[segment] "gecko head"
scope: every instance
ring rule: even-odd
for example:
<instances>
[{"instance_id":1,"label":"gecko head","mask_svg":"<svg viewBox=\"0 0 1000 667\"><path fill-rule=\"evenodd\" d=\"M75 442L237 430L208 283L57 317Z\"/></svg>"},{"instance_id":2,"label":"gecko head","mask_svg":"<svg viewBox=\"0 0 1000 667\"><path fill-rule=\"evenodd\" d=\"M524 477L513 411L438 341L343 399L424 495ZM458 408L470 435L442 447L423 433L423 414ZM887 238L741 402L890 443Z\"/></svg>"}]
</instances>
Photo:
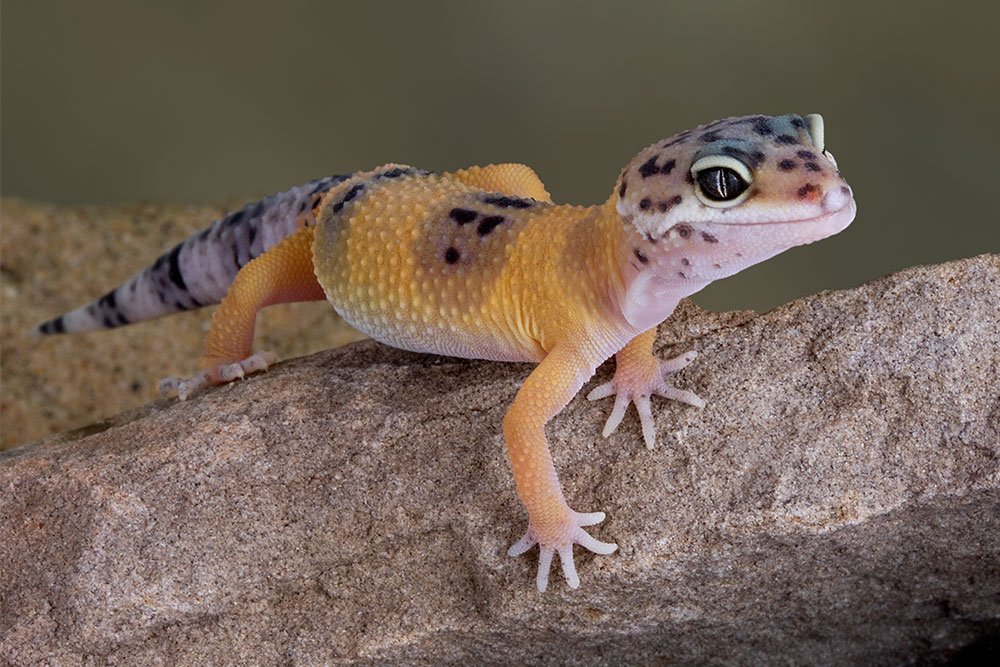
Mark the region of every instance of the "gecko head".
<instances>
[{"instance_id":1,"label":"gecko head","mask_svg":"<svg viewBox=\"0 0 1000 667\"><path fill-rule=\"evenodd\" d=\"M791 115L773 117L760 115L722 119L645 147L623 170L611 200L625 225L629 249L624 273L627 284L654 281L658 292L685 295L794 246L815 241L840 232L853 220L856 209L852 192L826 147L823 118L815 114L804 117Z\"/></svg>"}]
</instances>

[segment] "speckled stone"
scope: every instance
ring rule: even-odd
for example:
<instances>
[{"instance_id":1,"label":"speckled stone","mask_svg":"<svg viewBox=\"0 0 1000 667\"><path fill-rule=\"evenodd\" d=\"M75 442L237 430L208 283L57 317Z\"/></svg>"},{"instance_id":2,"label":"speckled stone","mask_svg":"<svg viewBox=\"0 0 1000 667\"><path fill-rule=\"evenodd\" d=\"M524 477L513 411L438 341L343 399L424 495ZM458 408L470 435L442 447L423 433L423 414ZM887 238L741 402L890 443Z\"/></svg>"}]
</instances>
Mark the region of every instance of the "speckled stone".
<instances>
[{"instance_id":1,"label":"speckled stone","mask_svg":"<svg viewBox=\"0 0 1000 667\"><path fill-rule=\"evenodd\" d=\"M608 441L599 436L610 404L576 398L547 430L570 503L609 514L593 535L620 544L620 552L601 558L576 550L583 588L571 592L558 577L543 596L534 591L534 556L511 559L504 551L525 529L499 432L502 416L530 367L410 354L367 341L281 364L262 376L205 393L185 403L163 400L97 428L0 453L0 662L62 664L420 664L461 663L896 664L990 657L1000 626L1000 255L908 270L851 290L815 295L760 316L745 312L711 315L687 305L659 337L660 353L697 349L701 356L676 379L709 401L703 411L668 402L654 403L661 435L658 449L645 450L634 411ZM583 392L611 375L607 364Z\"/></svg>"}]
</instances>

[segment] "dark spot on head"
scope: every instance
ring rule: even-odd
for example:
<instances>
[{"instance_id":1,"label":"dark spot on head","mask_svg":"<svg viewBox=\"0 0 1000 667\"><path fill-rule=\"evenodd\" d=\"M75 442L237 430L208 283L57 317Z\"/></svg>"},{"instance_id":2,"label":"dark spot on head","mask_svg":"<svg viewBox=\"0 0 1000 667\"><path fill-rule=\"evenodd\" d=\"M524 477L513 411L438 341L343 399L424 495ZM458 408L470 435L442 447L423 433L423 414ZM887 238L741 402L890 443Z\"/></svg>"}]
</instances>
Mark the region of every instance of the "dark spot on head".
<instances>
[{"instance_id":1,"label":"dark spot on head","mask_svg":"<svg viewBox=\"0 0 1000 667\"><path fill-rule=\"evenodd\" d=\"M794 169L797 165L796 161L789 159L782 159L778 164L778 168L782 171L790 171Z\"/></svg>"},{"instance_id":2,"label":"dark spot on head","mask_svg":"<svg viewBox=\"0 0 1000 667\"><path fill-rule=\"evenodd\" d=\"M800 150L796 153L799 158L811 160L816 159L816 154L810 151L806 150Z\"/></svg>"},{"instance_id":3,"label":"dark spot on head","mask_svg":"<svg viewBox=\"0 0 1000 667\"><path fill-rule=\"evenodd\" d=\"M720 134L716 131L709 131L702 133L699 137L701 141L705 143L709 143L717 141L721 139Z\"/></svg>"},{"instance_id":4,"label":"dark spot on head","mask_svg":"<svg viewBox=\"0 0 1000 667\"><path fill-rule=\"evenodd\" d=\"M652 204L651 200L648 198L643 198L639 203L639 207L643 210L647 210Z\"/></svg>"},{"instance_id":5,"label":"dark spot on head","mask_svg":"<svg viewBox=\"0 0 1000 667\"><path fill-rule=\"evenodd\" d=\"M381 178L387 178L391 179L400 177L405 174L407 170L397 167L381 174Z\"/></svg>"},{"instance_id":6,"label":"dark spot on head","mask_svg":"<svg viewBox=\"0 0 1000 667\"><path fill-rule=\"evenodd\" d=\"M664 213L668 211L675 206L679 204L683 201L683 197L680 195L676 195L668 200L660 202L658 206L659 211Z\"/></svg>"},{"instance_id":7,"label":"dark spot on head","mask_svg":"<svg viewBox=\"0 0 1000 667\"><path fill-rule=\"evenodd\" d=\"M659 167L661 173L666 175L671 173L676 164L676 159L670 159Z\"/></svg>"},{"instance_id":8,"label":"dark spot on head","mask_svg":"<svg viewBox=\"0 0 1000 667\"><path fill-rule=\"evenodd\" d=\"M683 266L688 266L691 264L690 263L689 259L685 258L681 258L681 262Z\"/></svg>"},{"instance_id":9,"label":"dark spot on head","mask_svg":"<svg viewBox=\"0 0 1000 667\"><path fill-rule=\"evenodd\" d=\"M691 235L692 231L692 227L686 224L678 224L676 228L678 235L682 238L687 238Z\"/></svg>"},{"instance_id":10,"label":"dark spot on head","mask_svg":"<svg viewBox=\"0 0 1000 667\"><path fill-rule=\"evenodd\" d=\"M849 195L851 191L849 187L845 185L841 185L840 188L841 193L845 195Z\"/></svg>"},{"instance_id":11,"label":"dark spot on head","mask_svg":"<svg viewBox=\"0 0 1000 667\"><path fill-rule=\"evenodd\" d=\"M475 220L478 215L475 211L459 208L454 208L449 212L449 217L460 225L466 224Z\"/></svg>"},{"instance_id":12,"label":"dark spot on head","mask_svg":"<svg viewBox=\"0 0 1000 667\"><path fill-rule=\"evenodd\" d=\"M458 261L460 257L460 252L453 246L446 249L444 257L446 263L450 264L454 264Z\"/></svg>"},{"instance_id":13,"label":"dark spot on head","mask_svg":"<svg viewBox=\"0 0 1000 667\"><path fill-rule=\"evenodd\" d=\"M638 170L643 179L648 178L660 172L660 168L656 164L657 156L654 155L639 167Z\"/></svg>"},{"instance_id":14,"label":"dark spot on head","mask_svg":"<svg viewBox=\"0 0 1000 667\"><path fill-rule=\"evenodd\" d=\"M760 135L765 136L773 134L773 130L765 117L758 117L753 120L753 130Z\"/></svg>"},{"instance_id":15,"label":"dark spot on head","mask_svg":"<svg viewBox=\"0 0 1000 667\"><path fill-rule=\"evenodd\" d=\"M810 161L804 163L804 166L807 170L815 172L820 172L822 167L818 164L814 162Z\"/></svg>"},{"instance_id":16,"label":"dark spot on head","mask_svg":"<svg viewBox=\"0 0 1000 667\"><path fill-rule=\"evenodd\" d=\"M818 190L818 186L814 184L811 183L804 185L798 189L797 194L799 198L805 198L811 193Z\"/></svg>"},{"instance_id":17,"label":"dark spot on head","mask_svg":"<svg viewBox=\"0 0 1000 667\"><path fill-rule=\"evenodd\" d=\"M718 238L713 235L707 232L702 232L701 235L704 241L711 244L718 243Z\"/></svg>"},{"instance_id":18,"label":"dark spot on head","mask_svg":"<svg viewBox=\"0 0 1000 667\"><path fill-rule=\"evenodd\" d=\"M623 179L618 192L619 192L619 197L624 197L626 192L627 186L627 182Z\"/></svg>"},{"instance_id":19,"label":"dark spot on head","mask_svg":"<svg viewBox=\"0 0 1000 667\"><path fill-rule=\"evenodd\" d=\"M738 159L753 168L757 168L762 163L765 158L764 154L759 151L750 154L739 148L727 145L722 148L723 152Z\"/></svg>"},{"instance_id":20,"label":"dark spot on head","mask_svg":"<svg viewBox=\"0 0 1000 667\"><path fill-rule=\"evenodd\" d=\"M483 198L482 202L502 208L510 208L523 209L528 208L534 205L534 201L532 200L515 197L505 196L489 196Z\"/></svg>"},{"instance_id":21,"label":"dark spot on head","mask_svg":"<svg viewBox=\"0 0 1000 667\"><path fill-rule=\"evenodd\" d=\"M494 230L498 225L502 224L506 219L502 216L497 215L493 216L487 216L483 218L477 228L477 234L482 237L486 236Z\"/></svg>"},{"instance_id":22,"label":"dark spot on head","mask_svg":"<svg viewBox=\"0 0 1000 667\"><path fill-rule=\"evenodd\" d=\"M694 175L689 171L685 174L685 179L686 183L690 184L694 184Z\"/></svg>"},{"instance_id":23,"label":"dark spot on head","mask_svg":"<svg viewBox=\"0 0 1000 667\"><path fill-rule=\"evenodd\" d=\"M686 142L691 135L691 131L687 130L674 136L673 138L669 139L662 144L662 148L668 148L672 146Z\"/></svg>"},{"instance_id":24,"label":"dark spot on head","mask_svg":"<svg viewBox=\"0 0 1000 667\"><path fill-rule=\"evenodd\" d=\"M775 139L775 143L788 145L795 144L799 143L797 138L793 136L785 134L781 134L783 135L778 135Z\"/></svg>"},{"instance_id":25,"label":"dark spot on head","mask_svg":"<svg viewBox=\"0 0 1000 667\"><path fill-rule=\"evenodd\" d=\"M648 259L637 247L634 251L635 257L643 264L648 263Z\"/></svg>"},{"instance_id":26,"label":"dark spot on head","mask_svg":"<svg viewBox=\"0 0 1000 667\"><path fill-rule=\"evenodd\" d=\"M802 129L806 126L804 120L798 117L796 117L791 119L791 123L794 127Z\"/></svg>"},{"instance_id":27,"label":"dark spot on head","mask_svg":"<svg viewBox=\"0 0 1000 667\"><path fill-rule=\"evenodd\" d=\"M685 272L681 271L678 271L678 273L679 277L684 278L686 278L686 276Z\"/></svg>"}]
</instances>

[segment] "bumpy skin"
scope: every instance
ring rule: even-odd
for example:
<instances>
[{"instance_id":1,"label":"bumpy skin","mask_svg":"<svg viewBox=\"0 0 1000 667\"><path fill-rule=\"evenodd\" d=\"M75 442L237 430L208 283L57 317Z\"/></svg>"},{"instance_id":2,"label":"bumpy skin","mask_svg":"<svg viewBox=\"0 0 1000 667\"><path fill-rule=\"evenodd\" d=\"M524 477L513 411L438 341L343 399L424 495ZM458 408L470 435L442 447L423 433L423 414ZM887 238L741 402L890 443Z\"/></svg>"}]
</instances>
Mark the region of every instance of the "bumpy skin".
<instances>
[{"instance_id":1,"label":"bumpy skin","mask_svg":"<svg viewBox=\"0 0 1000 667\"><path fill-rule=\"evenodd\" d=\"M250 354L256 312L267 304L326 297L344 319L377 340L406 349L465 357L539 363L517 394L502 424L519 497L529 513L528 531L509 551L514 556L539 543L538 590L545 590L551 558L558 552L567 583L575 588L579 582L571 556L574 543L599 553L611 553L617 546L594 539L583 528L602 521L604 514L574 512L563 496L543 428L567 404L605 359L617 353L618 366L613 380L591 391L590 399L617 396L604 435L614 432L630 402L637 404L647 447L656 443L650 400L654 393L700 407L704 403L693 393L670 386L664 377L694 360L694 352L663 362L651 354L656 325L670 315L681 298L786 249L837 233L850 223L856 211L851 191L824 148L821 118L751 116L718 121L652 145L640 152L621 173L611 197L601 206L581 207L553 204L538 177L523 165L496 165L446 174L432 174L396 164L346 177L331 177L296 193L275 196L291 203L284 222L290 233L241 269L214 317L197 377L166 382L184 397L199 386L224 382L267 367L268 357ZM197 283L202 271L179 274L185 285ZM102 313L106 325L119 323L114 311ZM60 326L43 325L42 331L70 330L65 319ZM110 305L127 304L127 291Z\"/></svg>"}]
</instances>

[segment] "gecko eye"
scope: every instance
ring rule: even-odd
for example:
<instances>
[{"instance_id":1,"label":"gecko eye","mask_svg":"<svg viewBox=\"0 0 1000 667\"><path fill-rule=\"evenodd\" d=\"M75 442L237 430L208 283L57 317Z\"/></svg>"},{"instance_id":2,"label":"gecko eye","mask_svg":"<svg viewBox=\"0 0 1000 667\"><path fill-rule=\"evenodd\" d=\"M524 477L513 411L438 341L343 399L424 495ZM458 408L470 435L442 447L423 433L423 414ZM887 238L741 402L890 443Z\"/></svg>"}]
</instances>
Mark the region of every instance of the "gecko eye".
<instances>
[{"instance_id":1,"label":"gecko eye","mask_svg":"<svg viewBox=\"0 0 1000 667\"><path fill-rule=\"evenodd\" d=\"M707 205L718 208L733 206L741 202L748 196L752 177L749 169L741 162L734 157L723 155L712 155L699 159L692 165L691 172L697 186L696 192L700 199Z\"/></svg>"}]
</instances>

